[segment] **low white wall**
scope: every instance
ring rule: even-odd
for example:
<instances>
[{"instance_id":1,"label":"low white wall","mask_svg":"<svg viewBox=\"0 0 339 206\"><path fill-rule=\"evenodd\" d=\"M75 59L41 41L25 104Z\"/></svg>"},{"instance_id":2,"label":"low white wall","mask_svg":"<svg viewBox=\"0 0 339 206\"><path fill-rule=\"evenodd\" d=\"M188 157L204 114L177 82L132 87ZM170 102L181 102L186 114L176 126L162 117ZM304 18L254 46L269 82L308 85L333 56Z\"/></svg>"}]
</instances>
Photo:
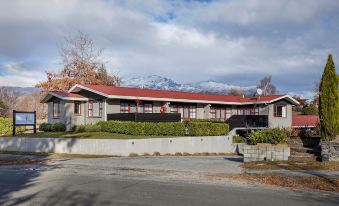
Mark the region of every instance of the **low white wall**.
<instances>
[{"instance_id":1,"label":"low white wall","mask_svg":"<svg viewBox=\"0 0 339 206\"><path fill-rule=\"evenodd\" d=\"M97 155L110 155L127 156L131 153L135 153L140 154L147 153L151 154L155 152L159 152L162 154L168 154L166 153L175 154L176 152L199 153L205 152L214 153L233 153L237 151L237 144L232 144L232 136L209 136L207 137L186 137L164 138L134 139L123 140L113 139L86 139L64 138L36 138L14 137L6 137L0 138L0 150L11 151L41 152L56 153L90 154Z\"/></svg>"}]
</instances>

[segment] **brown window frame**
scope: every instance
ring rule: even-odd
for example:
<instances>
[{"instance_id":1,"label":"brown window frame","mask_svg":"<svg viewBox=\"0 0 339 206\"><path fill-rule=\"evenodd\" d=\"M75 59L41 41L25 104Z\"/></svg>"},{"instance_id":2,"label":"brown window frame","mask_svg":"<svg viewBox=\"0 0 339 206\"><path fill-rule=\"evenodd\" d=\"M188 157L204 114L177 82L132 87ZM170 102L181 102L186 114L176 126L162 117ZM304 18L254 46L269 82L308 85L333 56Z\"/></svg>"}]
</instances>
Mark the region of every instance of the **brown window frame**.
<instances>
[{"instance_id":1,"label":"brown window frame","mask_svg":"<svg viewBox=\"0 0 339 206\"><path fill-rule=\"evenodd\" d=\"M130 110L129 103L121 102L120 105L120 113L130 113ZM121 106L124 105L123 107Z\"/></svg>"},{"instance_id":2,"label":"brown window frame","mask_svg":"<svg viewBox=\"0 0 339 206\"><path fill-rule=\"evenodd\" d=\"M60 112L61 114L60 109L60 102L53 102L53 106L52 104L53 108L53 118L57 119L60 118ZM55 106L57 103L58 107L56 108L58 108L56 112L55 110Z\"/></svg>"},{"instance_id":3,"label":"brown window frame","mask_svg":"<svg viewBox=\"0 0 339 206\"><path fill-rule=\"evenodd\" d=\"M237 111L237 115L259 115L259 106L253 105L254 106L250 105L252 106L238 106ZM249 111L249 114L246 114L246 111ZM240 114L240 112L241 110L243 114Z\"/></svg>"},{"instance_id":4,"label":"brown window frame","mask_svg":"<svg viewBox=\"0 0 339 206\"><path fill-rule=\"evenodd\" d=\"M131 113L131 104L133 104L135 108L135 113L152 113L154 112L153 103L140 103L137 105L136 103L132 102L120 102L120 113ZM146 107L145 105L151 105ZM142 109L141 110L141 111L138 110Z\"/></svg>"},{"instance_id":5,"label":"brown window frame","mask_svg":"<svg viewBox=\"0 0 339 206\"><path fill-rule=\"evenodd\" d=\"M170 112L173 113L179 113L179 106L177 105L170 105Z\"/></svg>"},{"instance_id":6,"label":"brown window frame","mask_svg":"<svg viewBox=\"0 0 339 206\"><path fill-rule=\"evenodd\" d=\"M287 118L287 105L283 105L275 104L274 107L274 117L285 118ZM281 107L281 114L278 113L278 107ZM283 116L283 108L285 108L285 116Z\"/></svg>"},{"instance_id":7,"label":"brown window frame","mask_svg":"<svg viewBox=\"0 0 339 206\"><path fill-rule=\"evenodd\" d=\"M82 103L78 101L75 101L74 104L74 115L77 116L81 116L82 114ZM77 103L79 106L79 111L77 114L76 110L76 107Z\"/></svg>"},{"instance_id":8,"label":"brown window frame","mask_svg":"<svg viewBox=\"0 0 339 206\"><path fill-rule=\"evenodd\" d=\"M213 119L226 120L232 116L232 108L228 106L211 106L210 109L210 118ZM219 115L221 116L217 116L217 111L219 111Z\"/></svg>"},{"instance_id":9,"label":"brown window frame","mask_svg":"<svg viewBox=\"0 0 339 206\"><path fill-rule=\"evenodd\" d=\"M144 103L143 106L143 113L153 113L153 104L151 103ZM148 106L146 108L146 105L151 105L150 107ZM151 110L148 109L152 108L151 109ZM147 110L149 111L146 111Z\"/></svg>"},{"instance_id":10,"label":"brown window frame","mask_svg":"<svg viewBox=\"0 0 339 206\"><path fill-rule=\"evenodd\" d=\"M101 118L102 116L102 111L103 109L102 105L102 101L94 100L90 101L88 103L88 117L95 118ZM93 103L99 103L99 116L93 116Z\"/></svg>"}]
</instances>

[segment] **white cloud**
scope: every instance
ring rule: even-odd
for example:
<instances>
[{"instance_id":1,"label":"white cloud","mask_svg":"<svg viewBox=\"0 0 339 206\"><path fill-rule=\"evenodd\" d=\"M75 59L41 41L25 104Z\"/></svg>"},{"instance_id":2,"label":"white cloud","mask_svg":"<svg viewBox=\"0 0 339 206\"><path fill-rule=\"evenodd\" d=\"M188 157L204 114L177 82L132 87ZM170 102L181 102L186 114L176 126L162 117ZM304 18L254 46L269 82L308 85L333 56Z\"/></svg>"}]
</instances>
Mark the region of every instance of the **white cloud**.
<instances>
[{"instance_id":1,"label":"white cloud","mask_svg":"<svg viewBox=\"0 0 339 206\"><path fill-rule=\"evenodd\" d=\"M146 75L158 74L166 76L182 82L193 82L210 79L223 80L235 85L245 76L249 76L246 85L253 85L264 75L274 75L274 79L284 83L278 86L283 90L301 87L311 89L313 83L322 69L328 52L334 53L334 57L339 56L339 39L333 29L338 24L334 21L337 16L339 4L334 1L299 0L269 1L246 0L240 1L213 1L209 3L202 3L191 1L166 1L162 0L140 1L79 1L75 0L63 1L0 1L0 56L10 60L0 62L7 72L1 76L1 84L32 85L44 77L43 69L59 70L61 65L55 64L58 54L57 45L61 43L65 35L75 34L78 29L90 34L99 47L105 48L103 59L111 72L118 72L123 76ZM35 66L22 66L33 59ZM173 15L173 19L166 19L169 14ZM305 81L309 78L310 85ZM298 78L301 74L305 78ZM10 62L19 62L17 65ZM329 21L322 22L324 18Z\"/></svg>"},{"instance_id":2,"label":"white cloud","mask_svg":"<svg viewBox=\"0 0 339 206\"><path fill-rule=\"evenodd\" d=\"M40 81L41 81L43 76L44 76L44 73L31 69L25 67L19 62L10 62L1 66L0 64L1 71L5 74L1 75L0 76L0 86L11 86L28 87L32 87Z\"/></svg>"},{"instance_id":3,"label":"white cloud","mask_svg":"<svg viewBox=\"0 0 339 206\"><path fill-rule=\"evenodd\" d=\"M194 4L193 6L188 6L184 9L178 12L178 16L183 22L185 17L192 21L203 22L215 22L234 23L242 25L261 24L286 22L294 24L297 23L302 23L313 20L325 12L334 12L339 6L338 2L335 0L324 0L320 2L317 0L261 0L240 0L236 1L214 1L208 4L202 2Z\"/></svg>"}]
</instances>

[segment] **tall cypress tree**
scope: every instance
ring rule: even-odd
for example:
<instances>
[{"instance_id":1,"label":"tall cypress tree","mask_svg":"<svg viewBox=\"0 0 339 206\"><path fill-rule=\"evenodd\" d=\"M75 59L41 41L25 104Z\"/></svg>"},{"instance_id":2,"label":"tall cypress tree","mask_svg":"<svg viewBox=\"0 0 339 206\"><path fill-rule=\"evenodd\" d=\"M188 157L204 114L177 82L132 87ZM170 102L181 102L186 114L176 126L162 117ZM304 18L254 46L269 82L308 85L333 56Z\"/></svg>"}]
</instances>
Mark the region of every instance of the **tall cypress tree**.
<instances>
[{"instance_id":1,"label":"tall cypress tree","mask_svg":"<svg viewBox=\"0 0 339 206\"><path fill-rule=\"evenodd\" d=\"M319 89L319 113L321 125L321 134L322 140L329 141L334 139L336 135L339 131L339 103L338 84L338 80L333 59L331 53L328 57L327 63L324 69Z\"/></svg>"}]
</instances>

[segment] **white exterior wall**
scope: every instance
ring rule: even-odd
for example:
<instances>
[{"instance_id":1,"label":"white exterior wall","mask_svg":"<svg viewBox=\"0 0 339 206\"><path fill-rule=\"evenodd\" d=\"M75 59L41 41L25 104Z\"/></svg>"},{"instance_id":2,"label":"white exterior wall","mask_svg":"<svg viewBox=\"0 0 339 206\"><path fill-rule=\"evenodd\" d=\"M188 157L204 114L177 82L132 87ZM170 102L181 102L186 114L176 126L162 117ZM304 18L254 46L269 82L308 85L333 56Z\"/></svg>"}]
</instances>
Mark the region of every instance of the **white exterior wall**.
<instances>
[{"instance_id":1,"label":"white exterior wall","mask_svg":"<svg viewBox=\"0 0 339 206\"><path fill-rule=\"evenodd\" d=\"M268 122L269 120L269 127L272 128L278 127L283 128L287 128L292 126L292 105L288 104L287 105L287 112L286 117L274 117L274 104L271 104L267 107L269 107Z\"/></svg>"},{"instance_id":2,"label":"white exterior wall","mask_svg":"<svg viewBox=\"0 0 339 206\"><path fill-rule=\"evenodd\" d=\"M197 104L197 119L204 119L204 105L202 104Z\"/></svg>"}]
</instances>

